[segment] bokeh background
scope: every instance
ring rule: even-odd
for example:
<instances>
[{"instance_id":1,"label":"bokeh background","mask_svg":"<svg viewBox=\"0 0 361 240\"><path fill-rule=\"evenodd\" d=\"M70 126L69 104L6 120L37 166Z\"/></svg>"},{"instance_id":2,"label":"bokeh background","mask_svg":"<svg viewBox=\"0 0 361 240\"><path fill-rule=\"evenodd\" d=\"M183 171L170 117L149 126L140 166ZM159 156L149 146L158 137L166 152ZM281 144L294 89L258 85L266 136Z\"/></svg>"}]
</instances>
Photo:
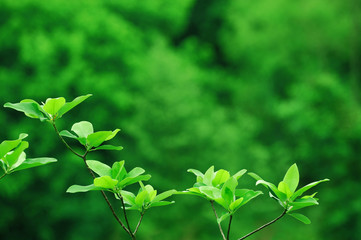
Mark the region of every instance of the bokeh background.
<instances>
[{"instance_id":1,"label":"bokeh background","mask_svg":"<svg viewBox=\"0 0 361 240\"><path fill-rule=\"evenodd\" d=\"M191 186L195 180L192 174L186 172L190 167L204 171L211 165L234 172L244 168L257 173L272 182L279 182L290 164L297 163L301 174L301 185L328 177L332 181L318 186L320 205L301 211L312 219L312 225L305 225L288 217L248 239L269 240L323 240L357 240L361 234L361 122L360 93L361 25L360 4L359 0L306 0L300 1L278 0L172 0L77 0L73 1L51 0L0 0L0 103L17 102L26 98L44 101L49 97L64 96L69 101L78 96L93 93L92 97L64 116L58 123L60 129L70 129L73 123L84 120L91 121L97 130L123 129L113 143L122 145L125 150L118 152L103 152L89 157L111 164L125 158L128 169L137 166L145 168L152 176L150 183L161 191L172 189L183 190ZM66 189L73 184L88 184L92 181L82 162L65 149L49 125L26 117L21 113L3 108L0 112L0 140L17 138L20 132L29 132L30 148L26 151L29 157L50 156L59 159L58 163L39 168L13 174L0 181L0 239L13 240L23 239L32 240L105 240L128 239L117 224L99 193L67 194ZM138 237L145 240L158 239L221 239L210 205L202 199L190 196L175 196L176 205L150 210L145 216ZM236 239L280 214L283 210L265 194L242 208L235 217L231 238ZM244 177L240 183L241 188L256 188L252 179ZM131 213L131 223L135 224L138 216Z\"/></svg>"}]
</instances>

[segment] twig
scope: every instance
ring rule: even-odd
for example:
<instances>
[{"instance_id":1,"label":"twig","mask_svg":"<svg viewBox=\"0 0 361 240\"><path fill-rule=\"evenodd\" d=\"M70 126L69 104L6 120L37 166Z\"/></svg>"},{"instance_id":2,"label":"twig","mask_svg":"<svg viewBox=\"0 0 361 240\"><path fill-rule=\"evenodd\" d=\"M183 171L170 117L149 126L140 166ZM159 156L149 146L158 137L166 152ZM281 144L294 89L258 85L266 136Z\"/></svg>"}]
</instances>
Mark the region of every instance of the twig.
<instances>
[{"instance_id":1,"label":"twig","mask_svg":"<svg viewBox=\"0 0 361 240\"><path fill-rule=\"evenodd\" d=\"M282 214L273 220L267 223L253 231L246 235L238 239L238 240L242 240L250 236L266 227L274 223L280 219L286 214L287 210L287 209L286 207Z\"/></svg>"},{"instance_id":2,"label":"twig","mask_svg":"<svg viewBox=\"0 0 361 240\"><path fill-rule=\"evenodd\" d=\"M213 202L215 202L211 200L210 202L214 213L217 219L217 224L218 222L219 229L224 240L227 240L222 229L222 227L220 223L218 221L218 216L216 210L215 210Z\"/></svg>"},{"instance_id":3,"label":"twig","mask_svg":"<svg viewBox=\"0 0 361 240\"><path fill-rule=\"evenodd\" d=\"M95 178L96 177L93 172L89 167L87 163L86 162L86 157L88 153L88 150L82 155L73 150L65 140L60 134L55 124L55 122L52 122L52 124L58 136L68 149L77 156L83 159L84 162L89 171L93 178ZM113 215L117 221L122 227L132 238L133 239L135 239L133 234L132 233L122 222L117 215L115 211L105 193L102 189L101 192L101 193L111 211Z\"/></svg>"},{"instance_id":4,"label":"twig","mask_svg":"<svg viewBox=\"0 0 361 240\"><path fill-rule=\"evenodd\" d=\"M228 227L227 236L227 240L229 240L230 230L232 221L233 215L230 215L230 218Z\"/></svg>"},{"instance_id":5,"label":"twig","mask_svg":"<svg viewBox=\"0 0 361 240\"><path fill-rule=\"evenodd\" d=\"M6 173L4 173L0 178L1 179L6 176Z\"/></svg>"},{"instance_id":6,"label":"twig","mask_svg":"<svg viewBox=\"0 0 361 240\"><path fill-rule=\"evenodd\" d=\"M141 223L144 215L144 212L142 212L139 220L135 230L133 233L134 236L136 234Z\"/></svg>"}]
</instances>

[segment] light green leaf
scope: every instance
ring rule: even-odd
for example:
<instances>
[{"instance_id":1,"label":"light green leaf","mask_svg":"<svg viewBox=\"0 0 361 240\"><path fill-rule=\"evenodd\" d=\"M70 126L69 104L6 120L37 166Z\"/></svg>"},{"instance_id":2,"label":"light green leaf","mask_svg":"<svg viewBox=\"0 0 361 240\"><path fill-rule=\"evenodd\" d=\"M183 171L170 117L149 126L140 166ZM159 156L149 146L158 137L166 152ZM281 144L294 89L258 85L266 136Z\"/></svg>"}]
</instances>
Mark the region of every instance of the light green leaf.
<instances>
[{"instance_id":1,"label":"light green leaf","mask_svg":"<svg viewBox=\"0 0 361 240\"><path fill-rule=\"evenodd\" d=\"M61 97L57 98L48 98L43 106L44 111L45 111L49 114L54 117L56 115L60 109L60 108L64 106L66 101L65 98Z\"/></svg>"},{"instance_id":2,"label":"light green leaf","mask_svg":"<svg viewBox=\"0 0 361 240\"><path fill-rule=\"evenodd\" d=\"M256 174L251 172L252 173L248 173L248 175L255 179L256 181L263 180L261 177Z\"/></svg>"},{"instance_id":3,"label":"light green leaf","mask_svg":"<svg viewBox=\"0 0 361 240\"><path fill-rule=\"evenodd\" d=\"M127 174L126 170L124 166L125 161L124 160L117 162L113 163L111 171L111 175L113 179L117 179L119 181L123 180L123 179L126 175Z\"/></svg>"},{"instance_id":4,"label":"light green leaf","mask_svg":"<svg viewBox=\"0 0 361 240\"><path fill-rule=\"evenodd\" d=\"M293 200L300 196L305 192L311 188L319 184L320 183L328 181L331 181L328 179L322 179L324 180L317 181L309 184L301 188L295 192L291 198L291 200Z\"/></svg>"},{"instance_id":5,"label":"light green leaf","mask_svg":"<svg viewBox=\"0 0 361 240\"><path fill-rule=\"evenodd\" d=\"M18 166L25 160L25 155L24 158L19 158L19 157L23 152L25 149L29 147L29 143L26 141L21 141L21 142L14 150L14 151L6 155L3 159L5 163L7 163L11 170L14 166L14 168Z\"/></svg>"},{"instance_id":6,"label":"light green leaf","mask_svg":"<svg viewBox=\"0 0 361 240\"><path fill-rule=\"evenodd\" d=\"M19 166L13 169L12 168L12 173L13 172L26 169L35 167L44 165L58 161L54 158L50 158L44 157L42 158L32 158L27 159Z\"/></svg>"},{"instance_id":7,"label":"light green leaf","mask_svg":"<svg viewBox=\"0 0 361 240\"><path fill-rule=\"evenodd\" d=\"M170 201L172 202L166 201L160 201L158 202L154 202L150 203L149 207L148 208L152 207L156 207L169 205L175 203L175 201Z\"/></svg>"},{"instance_id":8,"label":"light green leaf","mask_svg":"<svg viewBox=\"0 0 361 240\"><path fill-rule=\"evenodd\" d=\"M103 143L112 133L111 131L100 131L93 133L87 136L86 142L88 146L88 150L89 149L93 147L97 147Z\"/></svg>"},{"instance_id":9,"label":"light green leaf","mask_svg":"<svg viewBox=\"0 0 361 240\"><path fill-rule=\"evenodd\" d=\"M170 190L166 191L160 194L155 196L152 201L153 203L161 201L171 196L177 192L176 190Z\"/></svg>"},{"instance_id":10,"label":"light green leaf","mask_svg":"<svg viewBox=\"0 0 361 240\"><path fill-rule=\"evenodd\" d=\"M204 174L203 176L203 172L202 174L199 170L193 169L188 169L187 172L190 172L194 174L198 177L202 177L203 179Z\"/></svg>"},{"instance_id":11,"label":"light green leaf","mask_svg":"<svg viewBox=\"0 0 361 240\"><path fill-rule=\"evenodd\" d=\"M292 195L292 193L290 189L289 188L289 187L286 182L282 181L281 181L278 186L278 190L285 194L286 194L288 200Z\"/></svg>"},{"instance_id":12,"label":"light green leaf","mask_svg":"<svg viewBox=\"0 0 361 240\"><path fill-rule=\"evenodd\" d=\"M112 189L117 185L118 181L118 180L113 179L109 176L103 176L94 179L94 186L103 188Z\"/></svg>"},{"instance_id":13,"label":"light green leaf","mask_svg":"<svg viewBox=\"0 0 361 240\"><path fill-rule=\"evenodd\" d=\"M271 191L271 193L272 193L282 202L286 201L287 199L287 195L278 190L278 188L273 184L269 182L267 182L263 180L258 180L256 183L256 185L261 184L263 185Z\"/></svg>"},{"instance_id":14,"label":"light green leaf","mask_svg":"<svg viewBox=\"0 0 361 240\"><path fill-rule=\"evenodd\" d=\"M228 171L221 169L219 170L215 173L215 176L213 180L212 179L212 184L213 186L217 186L222 184L226 182L230 177L230 173Z\"/></svg>"},{"instance_id":15,"label":"light green leaf","mask_svg":"<svg viewBox=\"0 0 361 240\"><path fill-rule=\"evenodd\" d=\"M145 171L144 169L139 167L136 167L130 171L126 176L126 177L133 178L138 176L144 173Z\"/></svg>"},{"instance_id":16,"label":"light green leaf","mask_svg":"<svg viewBox=\"0 0 361 240\"><path fill-rule=\"evenodd\" d=\"M237 172L237 173L232 176L237 180L244 175L247 171L246 169L243 169Z\"/></svg>"},{"instance_id":17,"label":"light green leaf","mask_svg":"<svg viewBox=\"0 0 361 240\"><path fill-rule=\"evenodd\" d=\"M123 147L121 146L105 145L101 145L101 146L95 148L90 151L103 150L116 150L118 151L123 149Z\"/></svg>"},{"instance_id":18,"label":"light green leaf","mask_svg":"<svg viewBox=\"0 0 361 240\"><path fill-rule=\"evenodd\" d=\"M232 214L228 212L227 212L223 214L218 218L217 219L218 224L219 224L226 219Z\"/></svg>"},{"instance_id":19,"label":"light green leaf","mask_svg":"<svg viewBox=\"0 0 361 240\"><path fill-rule=\"evenodd\" d=\"M151 177L151 175L142 175L132 178L127 177L125 178L121 181L120 181L118 185L121 187L123 187L136 183L140 181L146 181L150 179Z\"/></svg>"},{"instance_id":20,"label":"light green leaf","mask_svg":"<svg viewBox=\"0 0 361 240\"><path fill-rule=\"evenodd\" d=\"M201 186L203 187L199 187L200 192L204 195L209 199L211 200L215 200L222 197L221 194L221 190L218 188L211 186Z\"/></svg>"},{"instance_id":21,"label":"light green leaf","mask_svg":"<svg viewBox=\"0 0 361 240\"><path fill-rule=\"evenodd\" d=\"M136 196L131 192L122 190L121 192L120 190L120 193L123 198L125 203L132 206L133 205L135 205L135 198Z\"/></svg>"},{"instance_id":22,"label":"light green leaf","mask_svg":"<svg viewBox=\"0 0 361 240\"><path fill-rule=\"evenodd\" d=\"M68 193L72 193L85 192L96 190L104 190L103 188L94 186L94 184L90 184L92 185L83 186L77 185L72 185L72 186L68 188L66 192Z\"/></svg>"},{"instance_id":23,"label":"light green leaf","mask_svg":"<svg viewBox=\"0 0 361 240\"><path fill-rule=\"evenodd\" d=\"M40 109L40 105L38 103L34 102L22 102L18 103L8 103L4 104L4 107L12 108L13 109L22 112L27 116L31 118L37 118L41 120L43 120L47 119L47 118Z\"/></svg>"},{"instance_id":24,"label":"light green leaf","mask_svg":"<svg viewBox=\"0 0 361 240\"><path fill-rule=\"evenodd\" d=\"M212 182L214 175L214 166L211 166L205 173L203 179L203 183L209 186L213 185L212 184Z\"/></svg>"},{"instance_id":25,"label":"light green leaf","mask_svg":"<svg viewBox=\"0 0 361 240\"><path fill-rule=\"evenodd\" d=\"M18 136L20 137L16 140L7 140L3 141L0 145L0 159L2 158L9 152L15 148L20 144L21 140L27 137L28 135L24 133L22 133Z\"/></svg>"},{"instance_id":26,"label":"light green leaf","mask_svg":"<svg viewBox=\"0 0 361 240\"><path fill-rule=\"evenodd\" d=\"M243 205L242 203L244 199L242 197L236 200L230 204L229 209L230 211L234 212L242 205Z\"/></svg>"},{"instance_id":27,"label":"light green leaf","mask_svg":"<svg viewBox=\"0 0 361 240\"><path fill-rule=\"evenodd\" d=\"M71 102L66 103L62 106L58 112L58 116L59 118L61 117L67 112L91 96L93 95L91 94L86 95L80 96L76 98Z\"/></svg>"},{"instance_id":28,"label":"light green leaf","mask_svg":"<svg viewBox=\"0 0 361 240\"><path fill-rule=\"evenodd\" d=\"M86 162L90 169L100 176L111 176L111 168L107 165L101 162L94 160L87 160Z\"/></svg>"},{"instance_id":29,"label":"light green leaf","mask_svg":"<svg viewBox=\"0 0 361 240\"><path fill-rule=\"evenodd\" d=\"M290 207L291 206L288 211L289 212L295 211L306 207L317 205L319 204L316 199L312 198L307 198L305 199L297 199L296 201L292 202L289 203Z\"/></svg>"},{"instance_id":30,"label":"light green leaf","mask_svg":"<svg viewBox=\"0 0 361 240\"><path fill-rule=\"evenodd\" d=\"M293 164L288 170L285 175L283 180L289 188L291 195L294 193L297 188L299 181L299 172L296 164Z\"/></svg>"},{"instance_id":31,"label":"light green leaf","mask_svg":"<svg viewBox=\"0 0 361 240\"><path fill-rule=\"evenodd\" d=\"M105 140L106 141L110 140L116 136L116 135L120 130L121 129L117 129L115 130L111 133L112 134L108 136Z\"/></svg>"},{"instance_id":32,"label":"light green leaf","mask_svg":"<svg viewBox=\"0 0 361 240\"><path fill-rule=\"evenodd\" d=\"M140 207L142 207L147 196L148 196L148 192L146 191L142 191L136 196L135 200L135 204Z\"/></svg>"},{"instance_id":33,"label":"light green leaf","mask_svg":"<svg viewBox=\"0 0 361 240\"><path fill-rule=\"evenodd\" d=\"M78 139L78 137L66 130L63 130L58 134L64 137L73 138L74 139Z\"/></svg>"},{"instance_id":34,"label":"light green leaf","mask_svg":"<svg viewBox=\"0 0 361 240\"><path fill-rule=\"evenodd\" d=\"M311 222L311 220L309 218L302 214L298 213L294 213L290 214L287 214L302 222L306 224L310 224Z\"/></svg>"},{"instance_id":35,"label":"light green leaf","mask_svg":"<svg viewBox=\"0 0 361 240\"><path fill-rule=\"evenodd\" d=\"M76 133L79 138L82 139L82 143L85 143L85 141L89 135L94 133L93 125L90 122L86 121L82 121L77 123L76 123L72 126L71 130Z\"/></svg>"},{"instance_id":36,"label":"light green leaf","mask_svg":"<svg viewBox=\"0 0 361 240\"><path fill-rule=\"evenodd\" d=\"M221 192L222 198L226 201L228 206L234 201L235 195L235 189L238 184L237 180L233 177L231 177L226 181L222 187Z\"/></svg>"}]
</instances>

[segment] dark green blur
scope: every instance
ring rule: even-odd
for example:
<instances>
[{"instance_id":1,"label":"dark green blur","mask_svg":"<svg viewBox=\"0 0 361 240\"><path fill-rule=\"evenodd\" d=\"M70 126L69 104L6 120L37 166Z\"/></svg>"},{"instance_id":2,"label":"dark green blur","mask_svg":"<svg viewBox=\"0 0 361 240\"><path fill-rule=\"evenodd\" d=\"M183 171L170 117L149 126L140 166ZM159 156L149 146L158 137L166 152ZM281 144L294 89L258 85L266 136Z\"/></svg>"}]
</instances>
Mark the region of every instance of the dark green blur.
<instances>
[{"instance_id":1,"label":"dark green blur","mask_svg":"<svg viewBox=\"0 0 361 240\"><path fill-rule=\"evenodd\" d=\"M186 169L193 168L204 171L212 165L229 170L233 174L244 167L271 182L279 182L288 168L295 162L299 167L302 185L325 178L332 181L316 186L321 205L300 211L311 219L312 225L305 225L289 217L284 218L267 229L254 235L250 240L357 240L361 234L361 110L360 106L361 58L361 19L360 2L356 0L336 1L310 0L299 1L277 0L172 0L50 0L0 0L0 105L29 98L45 102L46 98L64 96L68 101L91 92L93 96L65 115L57 124L60 129L70 129L73 123L85 120L92 122L96 130L123 129L112 142L124 146L123 151L94 153L88 157L110 164L125 159L128 170L136 166L144 168L152 177L149 182L161 192L173 188L181 190L191 187L195 179ZM0 141L17 138L21 132L28 132L30 147L27 151L29 157L50 156L60 160L55 164L10 175L0 181L0 240L116 240L128 238L111 214L99 192L80 194L66 194L66 189L73 184L89 184L91 177L81 161L62 145L49 124L25 117L22 113L6 108L0 108ZM216 240L221 239L210 205L195 196L174 196L176 204L148 211L138 234L138 240ZM238 238L281 214L282 208L265 194L239 209L232 224L231 240ZM244 176L240 181L240 187L261 190L250 177ZM130 214L133 227L138 219L138 214Z\"/></svg>"}]
</instances>

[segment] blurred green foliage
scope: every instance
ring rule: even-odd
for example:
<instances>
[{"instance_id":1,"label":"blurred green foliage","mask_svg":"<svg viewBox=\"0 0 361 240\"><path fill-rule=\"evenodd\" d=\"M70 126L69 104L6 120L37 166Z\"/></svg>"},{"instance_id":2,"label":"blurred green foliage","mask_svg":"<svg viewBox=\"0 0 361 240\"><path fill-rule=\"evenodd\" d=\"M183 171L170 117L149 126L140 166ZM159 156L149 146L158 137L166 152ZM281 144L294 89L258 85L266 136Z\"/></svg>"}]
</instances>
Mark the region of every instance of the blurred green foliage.
<instances>
[{"instance_id":1,"label":"blurred green foliage","mask_svg":"<svg viewBox=\"0 0 361 240\"><path fill-rule=\"evenodd\" d=\"M228 169L233 173L244 168L257 173L272 182L280 181L286 168L296 162L303 176L301 184L328 177L332 180L319 191L320 205L307 212L313 223L307 226L287 217L263 232L258 233L253 239L302 240L336 239L355 240L361 235L361 196L360 189L361 163L359 157L361 130L360 91L360 24L360 4L358 0L338 1L306 0L302 1L270 0L251 1L177 0L171 2L163 0L93 0L61 1L25 0L21 1L1 0L0 5L0 103L16 102L28 97L40 102L47 98L63 96L68 100L91 92L93 96L59 121L59 128L68 129L76 122L86 120L92 122L96 131L122 128L116 140L125 149L120 152L93 153L91 157L109 165L125 158L128 167L144 167L152 176L150 183L162 192L168 189L184 190L194 179L185 172L189 167L204 171L210 166ZM69 195L64 192L73 183L86 184L91 178L81 162L63 147L50 126L27 118L20 113L3 108L0 112L0 140L16 138L21 132L29 132L29 156L50 156L59 159L58 163L5 178L0 184L0 239L72 240L125 239L125 234L113 218L99 193ZM162 209L150 210L143 223L138 239L219 239L219 234L209 205L191 196L178 196L174 205ZM279 215L282 210L267 196L261 196L241 210L233 225L232 238L239 237ZM254 186L253 180L243 182L245 188Z\"/></svg>"}]
</instances>

